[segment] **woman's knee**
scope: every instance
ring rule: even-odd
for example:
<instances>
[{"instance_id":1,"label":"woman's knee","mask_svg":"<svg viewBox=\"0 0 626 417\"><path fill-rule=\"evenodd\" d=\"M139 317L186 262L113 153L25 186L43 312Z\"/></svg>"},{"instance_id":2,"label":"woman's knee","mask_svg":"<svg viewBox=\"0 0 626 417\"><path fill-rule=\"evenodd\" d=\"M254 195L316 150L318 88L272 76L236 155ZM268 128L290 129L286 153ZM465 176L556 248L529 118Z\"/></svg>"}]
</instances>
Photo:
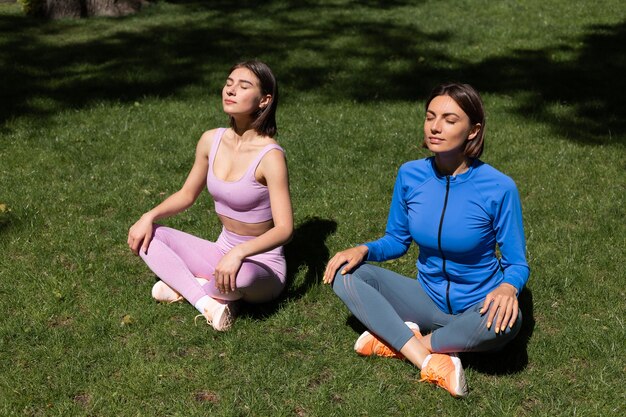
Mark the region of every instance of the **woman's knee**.
<instances>
[{"instance_id":1,"label":"woman's knee","mask_svg":"<svg viewBox=\"0 0 626 417\"><path fill-rule=\"evenodd\" d=\"M171 235L171 229L165 226L164 226L154 223L153 226L153 238L162 242L167 243L168 240Z\"/></svg>"},{"instance_id":2,"label":"woman's knee","mask_svg":"<svg viewBox=\"0 0 626 417\"><path fill-rule=\"evenodd\" d=\"M341 268L339 268L335 275L333 282L332 287L335 293L340 297L346 294L346 288L348 280L363 280L363 278L371 272L372 265L364 263L357 266L350 272L346 274L341 274Z\"/></svg>"},{"instance_id":3,"label":"woman's knee","mask_svg":"<svg viewBox=\"0 0 626 417\"><path fill-rule=\"evenodd\" d=\"M522 324L522 315L521 311L518 311L518 315L515 322L511 327L507 326L504 331L495 332L495 326L493 326L487 334L487 337L482 348L476 350L489 351L497 351L502 349L516 337L520 331Z\"/></svg>"}]
</instances>

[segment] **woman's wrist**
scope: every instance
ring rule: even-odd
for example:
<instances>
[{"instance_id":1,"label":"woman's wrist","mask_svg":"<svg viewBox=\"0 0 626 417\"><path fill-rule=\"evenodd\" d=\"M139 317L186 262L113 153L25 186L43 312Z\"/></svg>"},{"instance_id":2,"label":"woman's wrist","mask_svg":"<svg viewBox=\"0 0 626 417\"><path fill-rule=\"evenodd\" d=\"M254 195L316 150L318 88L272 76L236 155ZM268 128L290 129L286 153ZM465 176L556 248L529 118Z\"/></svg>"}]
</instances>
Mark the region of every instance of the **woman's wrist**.
<instances>
[{"instance_id":1,"label":"woman's wrist","mask_svg":"<svg viewBox=\"0 0 626 417\"><path fill-rule=\"evenodd\" d=\"M499 284L502 286L505 286L505 288L510 288L512 291L514 296L517 297L518 293L518 289L513 285L512 284L503 282L503 283Z\"/></svg>"},{"instance_id":2,"label":"woman's wrist","mask_svg":"<svg viewBox=\"0 0 626 417\"><path fill-rule=\"evenodd\" d=\"M142 220L153 222L156 220L156 216L151 210L143 214L141 217Z\"/></svg>"}]
</instances>

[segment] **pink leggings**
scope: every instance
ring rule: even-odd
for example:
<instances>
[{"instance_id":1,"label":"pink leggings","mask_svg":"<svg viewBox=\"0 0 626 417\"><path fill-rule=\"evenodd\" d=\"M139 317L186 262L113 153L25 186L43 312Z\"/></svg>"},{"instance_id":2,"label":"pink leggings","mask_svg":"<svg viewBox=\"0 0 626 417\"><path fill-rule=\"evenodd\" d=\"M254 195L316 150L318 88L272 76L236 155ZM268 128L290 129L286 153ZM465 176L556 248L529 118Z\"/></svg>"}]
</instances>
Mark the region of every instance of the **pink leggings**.
<instances>
[{"instance_id":1,"label":"pink leggings","mask_svg":"<svg viewBox=\"0 0 626 417\"><path fill-rule=\"evenodd\" d=\"M158 277L193 305L202 297L206 295L216 299L231 301L240 299L256 303L269 301L276 298L285 286L286 265L282 246L268 252L245 258L236 278L236 291L225 294L219 293L214 282L213 273L219 261L230 249L241 243L254 238L253 236L241 236L223 229L216 242L208 241L168 227L155 225L154 235L146 254L140 251L140 256ZM209 282L201 286L194 277L206 278Z\"/></svg>"}]
</instances>

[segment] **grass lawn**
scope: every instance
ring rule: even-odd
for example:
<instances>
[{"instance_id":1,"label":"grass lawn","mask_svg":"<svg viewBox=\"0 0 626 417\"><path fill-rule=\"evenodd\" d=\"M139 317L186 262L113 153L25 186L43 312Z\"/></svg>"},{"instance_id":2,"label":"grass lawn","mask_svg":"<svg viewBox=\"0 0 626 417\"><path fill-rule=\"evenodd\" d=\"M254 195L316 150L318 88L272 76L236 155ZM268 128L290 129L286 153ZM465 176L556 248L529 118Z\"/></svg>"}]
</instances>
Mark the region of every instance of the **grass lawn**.
<instances>
[{"instance_id":1,"label":"grass lawn","mask_svg":"<svg viewBox=\"0 0 626 417\"><path fill-rule=\"evenodd\" d=\"M45 22L24 17L15 3L0 4L0 415L179 416L555 416L626 416L626 273L626 176L626 6L619 0L577 1L351 1L347 0L189 1L162 1L129 18ZM420 147L424 98L436 83L456 79L475 85L483 95L488 115L484 160L515 179L523 204L531 278L521 297L525 325L519 338L498 355L463 355L471 395L458 401L442 390L418 382L418 371L404 361L358 357L351 349L362 327L320 279L325 263L333 252L383 235L396 169L405 161L429 155ZM179 188L192 164L195 145L203 130L228 124L219 101L220 88L232 63L256 56L273 67L281 87L278 140L287 151L297 231L288 248L289 288L277 303L246 309L231 331L219 334L203 323L194 324L195 309L188 304L158 305L149 296L155 277L126 247L127 228L143 213ZM221 230L206 192L191 209L163 223L212 239ZM414 277L416 248L408 255L383 266Z\"/></svg>"}]
</instances>

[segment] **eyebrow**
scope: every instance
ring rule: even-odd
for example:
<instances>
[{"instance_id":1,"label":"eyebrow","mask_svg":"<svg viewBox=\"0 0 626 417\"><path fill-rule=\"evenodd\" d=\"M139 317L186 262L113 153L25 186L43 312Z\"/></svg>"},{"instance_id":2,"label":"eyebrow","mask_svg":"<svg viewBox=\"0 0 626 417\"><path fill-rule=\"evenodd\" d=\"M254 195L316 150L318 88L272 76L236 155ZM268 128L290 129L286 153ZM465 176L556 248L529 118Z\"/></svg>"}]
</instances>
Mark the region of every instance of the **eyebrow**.
<instances>
[{"instance_id":1,"label":"eyebrow","mask_svg":"<svg viewBox=\"0 0 626 417\"><path fill-rule=\"evenodd\" d=\"M453 112L449 112L447 113L443 113L443 117L453 116L461 118L460 117L460 115ZM436 115L437 114L433 111L429 109L425 112L428 113L430 113L434 115Z\"/></svg>"},{"instance_id":2,"label":"eyebrow","mask_svg":"<svg viewBox=\"0 0 626 417\"><path fill-rule=\"evenodd\" d=\"M242 80L238 80L242 83L246 83L251 85L255 85L252 82L244 79L240 79ZM234 79L230 77L227 77L227 81L233 81L234 83Z\"/></svg>"}]
</instances>

